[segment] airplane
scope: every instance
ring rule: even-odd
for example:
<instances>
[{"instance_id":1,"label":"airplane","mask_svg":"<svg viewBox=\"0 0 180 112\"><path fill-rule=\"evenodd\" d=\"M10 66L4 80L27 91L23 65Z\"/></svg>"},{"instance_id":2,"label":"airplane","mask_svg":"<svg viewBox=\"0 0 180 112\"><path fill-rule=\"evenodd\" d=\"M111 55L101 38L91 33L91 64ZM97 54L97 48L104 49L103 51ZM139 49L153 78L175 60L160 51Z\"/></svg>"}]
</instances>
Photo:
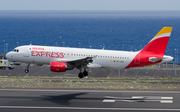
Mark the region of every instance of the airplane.
<instances>
[{"instance_id":1,"label":"airplane","mask_svg":"<svg viewBox=\"0 0 180 112\"><path fill-rule=\"evenodd\" d=\"M67 70L72 70L76 68L80 70L80 73L78 75L79 79L89 75L88 74L87 69L90 68L103 68L122 69L126 69L135 67L139 67L151 65L164 62L172 61L175 59L174 58L170 56L164 55L170 36L172 29L172 27L163 27L154 37L144 48L139 51L131 52L127 51L107 50L92 49L80 48L55 47L49 46L48 46L26 45L17 47L12 51L11 51L6 54L6 58L9 60L20 62L28 63L26 70L25 68L25 73L29 73L29 66L31 63L34 64L40 64L38 65L46 64L50 64L50 70L53 72L64 72Z\"/></svg>"}]
</instances>

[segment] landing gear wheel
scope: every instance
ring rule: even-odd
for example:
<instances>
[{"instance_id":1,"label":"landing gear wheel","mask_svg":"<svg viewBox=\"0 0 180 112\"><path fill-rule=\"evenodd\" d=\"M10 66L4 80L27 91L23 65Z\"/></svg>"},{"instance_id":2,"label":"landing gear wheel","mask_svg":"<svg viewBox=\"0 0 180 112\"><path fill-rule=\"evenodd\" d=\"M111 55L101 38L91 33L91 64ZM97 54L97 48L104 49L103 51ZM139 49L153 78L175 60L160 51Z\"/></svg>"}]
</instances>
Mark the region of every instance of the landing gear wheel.
<instances>
[{"instance_id":1,"label":"landing gear wheel","mask_svg":"<svg viewBox=\"0 0 180 112\"><path fill-rule=\"evenodd\" d=\"M27 69L23 72L28 73L29 73L29 70Z\"/></svg>"},{"instance_id":2,"label":"landing gear wheel","mask_svg":"<svg viewBox=\"0 0 180 112\"><path fill-rule=\"evenodd\" d=\"M79 78L83 78L84 76L84 75L81 71L78 75Z\"/></svg>"},{"instance_id":3,"label":"landing gear wheel","mask_svg":"<svg viewBox=\"0 0 180 112\"><path fill-rule=\"evenodd\" d=\"M27 67L24 72L27 73L29 73L29 69L30 63L29 64L28 62Z\"/></svg>"},{"instance_id":4,"label":"landing gear wheel","mask_svg":"<svg viewBox=\"0 0 180 112\"><path fill-rule=\"evenodd\" d=\"M88 76L88 72L86 71L83 72L84 76Z\"/></svg>"}]
</instances>

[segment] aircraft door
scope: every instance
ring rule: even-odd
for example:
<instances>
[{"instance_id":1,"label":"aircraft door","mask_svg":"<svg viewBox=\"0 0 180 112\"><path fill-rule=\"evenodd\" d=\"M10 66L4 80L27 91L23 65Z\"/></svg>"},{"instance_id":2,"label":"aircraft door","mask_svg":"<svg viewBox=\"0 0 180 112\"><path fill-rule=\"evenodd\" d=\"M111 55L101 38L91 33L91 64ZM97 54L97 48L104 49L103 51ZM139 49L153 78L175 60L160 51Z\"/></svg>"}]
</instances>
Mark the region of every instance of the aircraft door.
<instances>
[{"instance_id":1,"label":"aircraft door","mask_svg":"<svg viewBox=\"0 0 180 112\"><path fill-rule=\"evenodd\" d=\"M29 48L27 46L24 50L24 57L29 57Z\"/></svg>"},{"instance_id":2,"label":"aircraft door","mask_svg":"<svg viewBox=\"0 0 180 112\"><path fill-rule=\"evenodd\" d=\"M134 64L140 64L140 54L137 54L134 60Z\"/></svg>"}]
</instances>

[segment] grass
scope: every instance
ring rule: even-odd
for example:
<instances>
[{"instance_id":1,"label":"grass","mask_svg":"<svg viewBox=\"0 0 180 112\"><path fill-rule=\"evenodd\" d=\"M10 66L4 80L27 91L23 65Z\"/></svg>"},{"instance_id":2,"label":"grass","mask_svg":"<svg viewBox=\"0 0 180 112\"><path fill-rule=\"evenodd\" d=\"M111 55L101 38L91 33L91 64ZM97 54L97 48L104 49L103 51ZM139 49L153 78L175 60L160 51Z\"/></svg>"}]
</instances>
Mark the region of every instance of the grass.
<instances>
[{"instance_id":1,"label":"grass","mask_svg":"<svg viewBox=\"0 0 180 112\"><path fill-rule=\"evenodd\" d=\"M15 76L0 76L0 88L65 88L72 89L70 88L77 89L108 89L127 90L179 90L180 88L180 78L176 78L160 77L151 78L149 77L142 78L128 77L109 77L105 78L95 77L90 77L87 79L81 79L73 77L49 76L32 76L28 77L24 76L25 77Z\"/></svg>"}]
</instances>

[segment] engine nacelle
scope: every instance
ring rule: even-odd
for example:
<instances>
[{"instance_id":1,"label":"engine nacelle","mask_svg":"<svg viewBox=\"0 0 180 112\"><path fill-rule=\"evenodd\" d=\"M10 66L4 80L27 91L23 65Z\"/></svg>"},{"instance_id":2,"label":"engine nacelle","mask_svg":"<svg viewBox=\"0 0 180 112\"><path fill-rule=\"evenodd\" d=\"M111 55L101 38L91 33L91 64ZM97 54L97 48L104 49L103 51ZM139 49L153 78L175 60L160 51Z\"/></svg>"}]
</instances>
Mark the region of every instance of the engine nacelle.
<instances>
[{"instance_id":1,"label":"engine nacelle","mask_svg":"<svg viewBox=\"0 0 180 112\"><path fill-rule=\"evenodd\" d=\"M58 62L53 61L50 63L50 67L51 71L56 72L63 72L67 70L71 70L75 68L74 67L73 65L66 64L68 63Z\"/></svg>"}]
</instances>

